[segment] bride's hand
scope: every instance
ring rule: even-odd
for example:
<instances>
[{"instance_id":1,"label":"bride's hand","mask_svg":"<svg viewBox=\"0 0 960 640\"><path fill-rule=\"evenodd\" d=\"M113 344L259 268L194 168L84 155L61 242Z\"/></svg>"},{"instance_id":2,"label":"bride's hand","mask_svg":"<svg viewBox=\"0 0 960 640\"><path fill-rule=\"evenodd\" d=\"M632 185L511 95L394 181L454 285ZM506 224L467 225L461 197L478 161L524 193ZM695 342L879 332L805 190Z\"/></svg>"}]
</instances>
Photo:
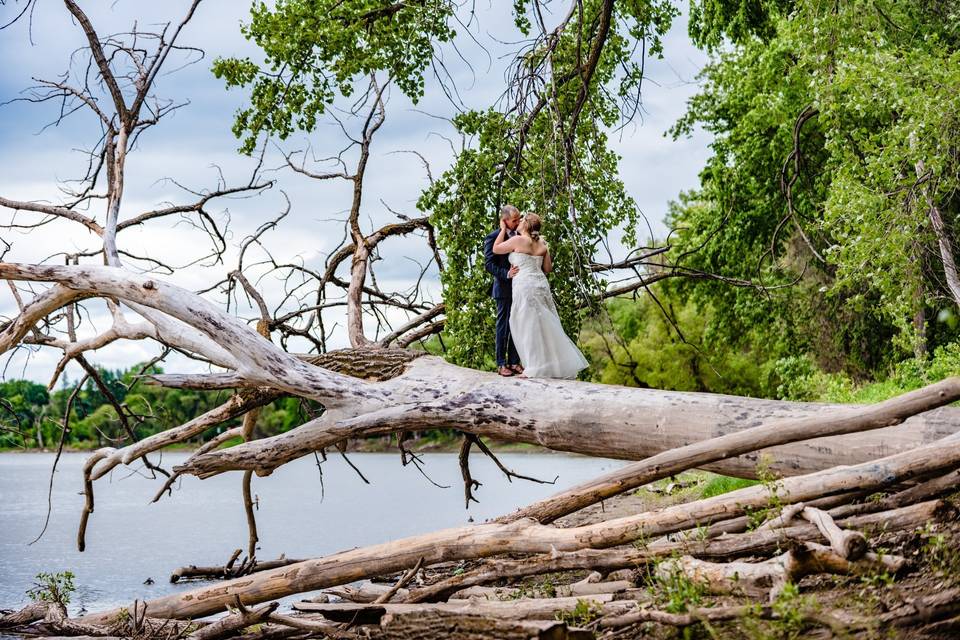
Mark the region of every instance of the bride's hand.
<instances>
[{"instance_id":1,"label":"bride's hand","mask_svg":"<svg viewBox=\"0 0 960 640\"><path fill-rule=\"evenodd\" d=\"M508 232L507 231L507 226L505 220L501 219L500 222L500 231L504 233Z\"/></svg>"}]
</instances>

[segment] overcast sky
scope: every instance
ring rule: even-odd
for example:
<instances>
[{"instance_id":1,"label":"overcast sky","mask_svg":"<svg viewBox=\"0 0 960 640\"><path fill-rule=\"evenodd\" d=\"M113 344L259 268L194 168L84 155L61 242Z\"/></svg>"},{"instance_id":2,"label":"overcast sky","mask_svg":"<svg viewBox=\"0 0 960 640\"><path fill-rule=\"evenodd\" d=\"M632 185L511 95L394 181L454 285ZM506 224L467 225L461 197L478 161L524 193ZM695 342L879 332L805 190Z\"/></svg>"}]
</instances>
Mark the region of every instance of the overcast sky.
<instances>
[{"instance_id":1,"label":"overcast sky","mask_svg":"<svg viewBox=\"0 0 960 640\"><path fill-rule=\"evenodd\" d=\"M255 162L236 153L238 142L230 131L236 109L244 103L244 91L229 91L209 72L212 61L219 56L257 56L257 50L242 38L239 25L247 19L249 3L223 0L204 0L179 43L204 49L204 59L180 69L185 58L166 65L171 72L157 80L157 95L187 104L142 137L128 161L121 220L164 203L185 203L194 199L173 182L202 191L216 185L220 169L230 185L247 182ZM663 134L683 113L688 99L696 90L695 77L707 58L688 43L685 18L679 18L665 41L665 60L647 60L641 117L614 137L614 148L621 156L622 179L659 237L665 232L662 222L669 200L697 184L697 174L707 158L709 137L703 133L675 142ZM350 207L350 185L343 181L314 181L281 168L281 150L272 147L266 158L267 177L276 181L276 187L253 199L220 200L208 209L229 224L231 249L224 266L179 268L171 280L182 286L201 290L220 280L236 261L236 245L262 223L278 214L286 204L282 192L291 199L290 215L265 238L277 261L296 261L317 269L342 236L342 224L334 222ZM386 122L376 137L366 179L363 217L375 224L395 219L387 208L416 216L415 203L428 179L416 157L398 151L416 149L428 159L436 176L451 163L450 126L434 116L450 117L455 111L433 77L428 79L425 97L414 106L398 91L390 92ZM80 177L86 164L83 149L91 147L100 133L95 119L85 113L75 113L57 126L45 128L58 115L57 105L16 102L0 108L0 195L15 199L60 202L59 181ZM23 20L0 34L0 102L23 96L35 78L55 79L70 66L71 53L83 44L82 34L61 3L38 3L31 21ZM486 108L504 89L504 68L518 38L506 0L478 0L473 35L490 54L462 35L456 44L473 64L473 70L458 62L452 47L440 51L454 73L459 94L467 108ZM159 257L182 266L204 255L209 247L195 229L171 219L120 235L120 247L142 255ZM179 19L188 3L183 1L148 2L82 2L100 34L129 31L135 21L142 28ZM3 239L13 245L7 261L40 261L58 252L97 248L96 238L74 224L53 223L28 235L3 231ZM383 288L410 283L419 271L416 263L428 260L420 241L396 239L383 249L390 259L379 262L377 274ZM53 349L23 351L3 360L5 378L25 377L46 383L59 357ZM124 342L91 354L90 360L110 368L124 368L158 353L155 344ZM286 151L310 146L318 156L334 155L345 143L339 128L328 120L312 134L295 136L281 145ZM110 321L95 304L83 332L107 329ZM17 307L7 287L0 289L0 316L11 317ZM168 360L167 371L196 371L199 365L181 358ZM261 282L269 301L278 302L284 294L279 282ZM0 22L6 23L22 2L0 5ZM337 329L329 344L344 347L346 337ZM329 324L342 323L339 311L326 317ZM33 214L19 214L18 222L37 221ZM9 221L13 213L0 208L0 220ZM102 221L102 210L91 210ZM75 380L78 369L67 370ZM437 296L435 283L428 289Z\"/></svg>"}]
</instances>

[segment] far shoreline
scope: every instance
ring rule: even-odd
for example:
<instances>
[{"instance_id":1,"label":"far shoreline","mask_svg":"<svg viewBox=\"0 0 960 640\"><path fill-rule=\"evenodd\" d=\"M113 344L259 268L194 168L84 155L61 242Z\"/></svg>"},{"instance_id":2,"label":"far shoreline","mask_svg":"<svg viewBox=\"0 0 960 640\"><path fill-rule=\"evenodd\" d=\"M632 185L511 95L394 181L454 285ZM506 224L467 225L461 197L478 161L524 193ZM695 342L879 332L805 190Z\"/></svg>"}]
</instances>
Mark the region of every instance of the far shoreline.
<instances>
[{"instance_id":1,"label":"far shoreline","mask_svg":"<svg viewBox=\"0 0 960 640\"><path fill-rule=\"evenodd\" d=\"M441 440L423 438L415 440L409 440L404 443L406 449L415 453L458 453L460 446L460 438L445 438ZM579 454L552 450L532 444L493 440L485 441L490 449L498 453L511 453L579 456ZM397 453L399 450L394 439L372 438L368 440L351 441L346 449L346 453ZM39 453L56 454L57 448L40 448L2 447L0 453L41 454ZM202 447L203 443L189 443L163 447L162 452L192 452ZM91 453L101 447L90 447L63 446L62 453ZM240 442L227 442L220 446L218 450L234 446Z\"/></svg>"}]
</instances>

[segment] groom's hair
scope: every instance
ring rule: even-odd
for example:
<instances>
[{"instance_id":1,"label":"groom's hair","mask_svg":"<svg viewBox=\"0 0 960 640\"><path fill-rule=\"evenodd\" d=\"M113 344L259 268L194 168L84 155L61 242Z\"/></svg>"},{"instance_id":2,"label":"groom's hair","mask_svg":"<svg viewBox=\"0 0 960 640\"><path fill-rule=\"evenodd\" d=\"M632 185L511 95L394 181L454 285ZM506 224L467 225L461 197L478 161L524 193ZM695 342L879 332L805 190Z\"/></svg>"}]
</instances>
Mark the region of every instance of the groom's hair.
<instances>
[{"instance_id":1,"label":"groom's hair","mask_svg":"<svg viewBox=\"0 0 960 640\"><path fill-rule=\"evenodd\" d=\"M513 205L507 204L502 206L500 210L500 218L504 220L520 214L519 209Z\"/></svg>"}]
</instances>

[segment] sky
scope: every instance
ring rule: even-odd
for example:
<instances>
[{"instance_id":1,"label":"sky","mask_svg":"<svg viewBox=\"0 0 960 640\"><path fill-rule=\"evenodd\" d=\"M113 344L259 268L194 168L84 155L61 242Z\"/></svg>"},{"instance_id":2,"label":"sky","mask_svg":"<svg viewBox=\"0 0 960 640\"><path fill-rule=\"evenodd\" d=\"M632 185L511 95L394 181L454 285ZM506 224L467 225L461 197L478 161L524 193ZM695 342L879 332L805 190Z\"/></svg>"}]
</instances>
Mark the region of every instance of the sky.
<instances>
[{"instance_id":1,"label":"sky","mask_svg":"<svg viewBox=\"0 0 960 640\"><path fill-rule=\"evenodd\" d=\"M245 91L229 90L209 72L213 59L232 56L260 59L257 48L243 38L239 27L248 19L249 2L204 0L180 37L180 44L203 49L168 62L166 74L157 79L156 94L184 105L142 136L128 160L121 220L160 206L190 202L196 198L182 188L201 190L214 188L221 173L228 185L246 184L257 162L236 152L239 144L231 131L235 111L245 103ZM120 248L179 266L168 280L194 291L209 288L235 266L239 242L290 204L289 215L263 238L276 260L321 269L325 258L342 240L342 219L350 204L351 185L342 180L318 182L284 168L283 152L309 148L315 157L335 155L345 142L338 125L327 119L313 132L268 145L263 176L276 184L255 198L220 199L207 209L229 227L229 249L223 265L186 266L207 254L210 244L186 222L171 218L120 234ZM708 59L688 42L685 16L679 17L665 40L665 58L647 60L640 117L613 137L613 148L621 157L621 177L658 237L665 235L663 220L669 202L684 190L696 187L698 174L709 155L710 136L702 131L678 142L663 134L684 112L688 99L697 91L696 75ZM434 77L428 77L425 95L415 106L398 91L389 92L386 122L376 136L367 173L362 216L367 230L396 219L391 210L418 217L415 202L429 181L423 166L408 150L416 150L427 159L435 177L452 163L452 128L444 119L456 112ZM93 146L100 131L93 116L79 111L51 127L59 112L57 104L16 101L0 106L0 195L13 199L61 203L61 182L82 176L85 165L84 149ZM0 33L0 103L27 96L36 79L56 79L68 69L82 73L85 60L72 54L83 44L83 34L61 3L39 3L32 15ZM462 101L467 108L487 108L505 88L504 69L518 38L507 0L477 0L471 39L461 34L456 44L474 68L461 64L450 45L439 52L451 69ZM74 223L53 223L29 233L0 231L12 248L5 259L18 262L63 261L54 254L98 248L97 238ZM135 22L141 30L180 19L189 4L183 0L152 2L81 2L100 34L128 32ZM421 240L397 238L384 245L376 276L384 289L409 287L429 258ZM20 349L0 360L4 379L25 377L46 384L60 356L55 349ZM159 353L156 343L124 341L89 354L90 361L111 369L126 368ZM108 329L110 320L102 305L92 304L79 329L80 338ZM324 316L328 327L334 327L329 347L347 346L341 307ZM284 296L283 284L268 278L257 284L271 305L279 304ZM165 364L166 371L197 372L202 365L174 355ZM7 287L0 288L0 318L16 314L15 300ZM24 6L23 1L0 4L0 22L5 23ZM440 294L435 271L429 271L425 291L436 300ZM37 222L36 214L19 213L19 223ZM103 220L102 204L96 203L89 213ZM13 212L0 208L0 221L10 221ZM80 368L69 367L66 375L76 380ZM240 315L252 315L242 306Z\"/></svg>"}]
</instances>

